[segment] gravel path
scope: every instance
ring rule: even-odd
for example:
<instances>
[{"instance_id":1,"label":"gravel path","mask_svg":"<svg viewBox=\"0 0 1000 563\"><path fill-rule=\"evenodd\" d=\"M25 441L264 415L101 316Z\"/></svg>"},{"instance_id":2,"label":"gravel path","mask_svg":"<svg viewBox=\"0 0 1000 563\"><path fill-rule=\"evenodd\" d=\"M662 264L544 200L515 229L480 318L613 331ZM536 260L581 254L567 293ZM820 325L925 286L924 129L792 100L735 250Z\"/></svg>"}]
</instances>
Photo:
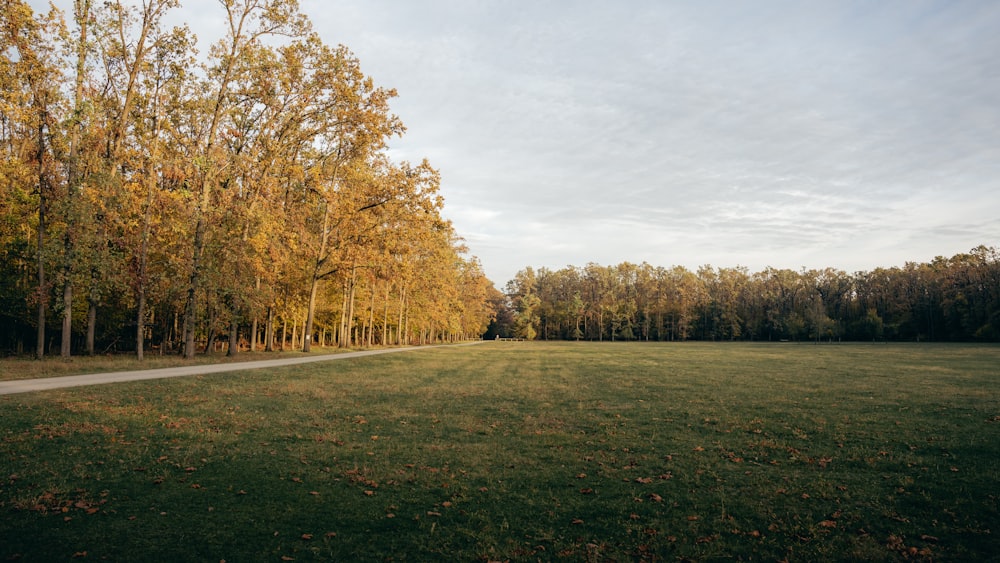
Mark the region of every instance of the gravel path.
<instances>
[{"instance_id":1,"label":"gravel path","mask_svg":"<svg viewBox=\"0 0 1000 563\"><path fill-rule=\"evenodd\" d=\"M339 360L375 355L406 352L450 346L461 346L481 343L476 341L464 344L393 348L293 358L177 367L143 370L102 373L23 380L0 381L0 395L23 393L62 388L123 382L219 373Z\"/></svg>"}]
</instances>

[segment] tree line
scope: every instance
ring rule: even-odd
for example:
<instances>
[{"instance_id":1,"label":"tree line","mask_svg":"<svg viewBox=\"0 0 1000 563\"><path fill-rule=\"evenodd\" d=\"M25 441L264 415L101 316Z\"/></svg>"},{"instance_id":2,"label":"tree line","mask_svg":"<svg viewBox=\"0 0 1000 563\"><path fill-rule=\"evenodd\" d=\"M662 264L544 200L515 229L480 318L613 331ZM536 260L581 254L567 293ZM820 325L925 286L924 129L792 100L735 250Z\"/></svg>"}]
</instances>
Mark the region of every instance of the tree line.
<instances>
[{"instance_id":1,"label":"tree line","mask_svg":"<svg viewBox=\"0 0 1000 563\"><path fill-rule=\"evenodd\" d=\"M529 339L680 341L684 340L907 341L1000 341L1000 254L995 248L981 246L949 258L939 257L928 263L908 263L903 267L882 268L850 274L835 269L811 270L768 269L752 273L745 268L714 268L706 265L693 272L681 266L667 268L625 262L616 266L590 265L557 270L525 268L506 285L506 295L495 302L499 312L488 336L512 336Z\"/></svg>"},{"instance_id":2,"label":"tree line","mask_svg":"<svg viewBox=\"0 0 1000 563\"><path fill-rule=\"evenodd\" d=\"M481 336L490 320L496 291L443 215L439 173L428 163L394 162L388 155L387 142L406 130L388 106L396 91L376 86L347 47L324 44L294 0L219 0L226 32L202 57L187 26L165 27L165 16L180 5L177 0L144 0L140 5L75 0L72 13L36 13L22 0L3 0L0 19L0 353L73 354L116 350L178 352L189 358L201 351L296 347L307 351L315 344L354 346L442 341Z\"/></svg>"}]
</instances>

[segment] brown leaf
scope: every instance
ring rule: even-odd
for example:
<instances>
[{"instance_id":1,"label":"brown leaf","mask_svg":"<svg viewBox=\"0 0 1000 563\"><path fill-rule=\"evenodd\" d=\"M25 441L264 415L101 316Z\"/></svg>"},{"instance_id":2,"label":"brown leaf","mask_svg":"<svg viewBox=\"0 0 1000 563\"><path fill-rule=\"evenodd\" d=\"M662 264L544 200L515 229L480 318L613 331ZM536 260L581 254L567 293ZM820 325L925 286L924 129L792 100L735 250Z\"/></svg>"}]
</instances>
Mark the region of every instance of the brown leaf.
<instances>
[{"instance_id":1,"label":"brown leaf","mask_svg":"<svg viewBox=\"0 0 1000 563\"><path fill-rule=\"evenodd\" d=\"M317 496L321 494L317 491L310 491L309 494L313 496Z\"/></svg>"},{"instance_id":2,"label":"brown leaf","mask_svg":"<svg viewBox=\"0 0 1000 563\"><path fill-rule=\"evenodd\" d=\"M703 447L699 446L697 446L692 450L696 452L701 452L705 451Z\"/></svg>"},{"instance_id":3,"label":"brown leaf","mask_svg":"<svg viewBox=\"0 0 1000 563\"><path fill-rule=\"evenodd\" d=\"M428 511L425 513L429 516L436 517L440 517L442 513L433 511Z\"/></svg>"},{"instance_id":4,"label":"brown leaf","mask_svg":"<svg viewBox=\"0 0 1000 563\"><path fill-rule=\"evenodd\" d=\"M647 484L652 483L653 479L648 477L640 477L635 479L635 482L643 484Z\"/></svg>"},{"instance_id":5,"label":"brown leaf","mask_svg":"<svg viewBox=\"0 0 1000 563\"><path fill-rule=\"evenodd\" d=\"M578 479L583 479L587 477L587 474L585 473L580 473L576 475L577 480Z\"/></svg>"},{"instance_id":6,"label":"brown leaf","mask_svg":"<svg viewBox=\"0 0 1000 563\"><path fill-rule=\"evenodd\" d=\"M835 521L831 520L824 520L819 523L819 526L827 528L835 528L837 527L837 523Z\"/></svg>"},{"instance_id":7,"label":"brown leaf","mask_svg":"<svg viewBox=\"0 0 1000 563\"><path fill-rule=\"evenodd\" d=\"M580 525L584 523L584 522L582 519L576 518L571 521L571 524L576 525Z\"/></svg>"},{"instance_id":8,"label":"brown leaf","mask_svg":"<svg viewBox=\"0 0 1000 563\"><path fill-rule=\"evenodd\" d=\"M294 558L292 557L283 555L281 558L282 561L294 561Z\"/></svg>"},{"instance_id":9,"label":"brown leaf","mask_svg":"<svg viewBox=\"0 0 1000 563\"><path fill-rule=\"evenodd\" d=\"M689 521L696 521L700 519L700 517L696 515L691 515L687 517L688 522Z\"/></svg>"},{"instance_id":10,"label":"brown leaf","mask_svg":"<svg viewBox=\"0 0 1000 563\"><path fill-rule=\"evenodd\" d=\"M648 496L650 500L654 501L655 502L663 502L663 498L659 495L655 493L650 493Z\"/></svg>"},{"instance_id":11,"label":"brown leaf","mask_svg":"<svg viewBox=\"0 0 1000 563\"><path fill-rule=\"evenodd\" d=\"M368 496L372 496L375 494L374 491L370 490L365 490L364 493L364 495Z\"/></svg>"},{"instance_id":12,"label":"brown leaf","mask_svg":"<svg viewBox=\"0 0 1000 563\"><path fill-rule=\"evenodd\" d=\"M594 490L591 488L582 488L579 493L587 495L589 494L593 494Z\"/></svg>"},{"instance_id":13,"label":"brown leaf","mask_svg":"<svg viewBox=\"0 0 1000 563\"><path fill-rule=\"evenodd\" d=\"M313 538L313 534L308 533L304 533L300 536L302 540L312 540Z\"/></svg>"}]
</instances>

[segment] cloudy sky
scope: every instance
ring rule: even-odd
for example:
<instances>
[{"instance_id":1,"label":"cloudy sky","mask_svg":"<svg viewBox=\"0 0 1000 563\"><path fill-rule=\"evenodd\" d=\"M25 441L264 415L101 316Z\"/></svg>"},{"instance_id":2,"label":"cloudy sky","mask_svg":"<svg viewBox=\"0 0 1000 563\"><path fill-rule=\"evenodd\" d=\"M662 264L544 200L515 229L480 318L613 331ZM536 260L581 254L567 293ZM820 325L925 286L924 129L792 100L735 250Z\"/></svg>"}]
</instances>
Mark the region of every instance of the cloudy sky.
<instances>
[{"instance_id":1,"label":"cloudy sky","mask_svg":"<svg viewBox=\"0 0 1000 563\"><path fill-rule=\"evenodd\" d=\"M392 142L393 158L417 162L425 157L442 172L446 213L498 287L523 268L647 261L654 265L808 268L833 267L852 272L957 254L980 244L1000 247L1000 1L775 1L559 0L301 0L301 5L327 43L348 45L378 84L399 90L392 107L409 129L404 138ZM215 2L187 0L183 16L204 42L222 20Z\"/></svg>"}]
</instances>

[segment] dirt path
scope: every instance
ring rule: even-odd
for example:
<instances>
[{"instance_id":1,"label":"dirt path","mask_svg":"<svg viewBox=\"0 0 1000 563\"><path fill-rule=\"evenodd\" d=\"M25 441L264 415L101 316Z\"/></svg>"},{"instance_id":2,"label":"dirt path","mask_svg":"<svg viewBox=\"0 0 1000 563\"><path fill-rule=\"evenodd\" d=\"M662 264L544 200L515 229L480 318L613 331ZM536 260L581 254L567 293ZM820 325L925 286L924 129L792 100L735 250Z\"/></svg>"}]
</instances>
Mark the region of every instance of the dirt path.
<instances>
[{"instance_id":1,"label":"dirt path","mask_svg":"<svg viewBox=\"0 0 1000 563\"><path fill-rule=\"evenodd\" d=\"M5 381L0 382L0 395L16 394L62 388L112 383L189 376L267 368L309 363L340 360L375 355L415 351L450 346L462 346L480 343L480 340L468 343L448 345L392 348L305 357L203 365L91 374L34 379Z\"/></svg>"}]
</instances>

